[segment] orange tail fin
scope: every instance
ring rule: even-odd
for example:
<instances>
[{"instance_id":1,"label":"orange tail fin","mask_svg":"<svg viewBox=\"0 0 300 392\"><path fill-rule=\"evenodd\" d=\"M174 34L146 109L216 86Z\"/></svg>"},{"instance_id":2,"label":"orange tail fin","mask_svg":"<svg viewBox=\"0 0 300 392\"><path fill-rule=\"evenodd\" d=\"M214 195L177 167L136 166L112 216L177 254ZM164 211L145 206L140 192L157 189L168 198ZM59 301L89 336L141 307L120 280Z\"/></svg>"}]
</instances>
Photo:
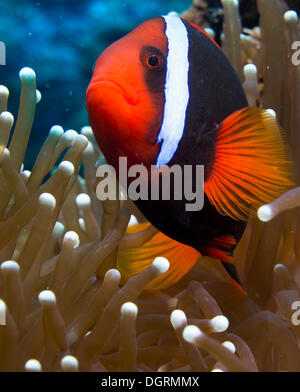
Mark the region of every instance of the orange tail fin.
<instances>
[{"instance_id":1,"label":"orange tail fin","mask_svg":"<svg viewBox=\"0 0 300 392\"><path fill-rule=\"evenodd\" d=\"M292 175L292 163L289 159L288 149L274 117L266 111L255 107L248 107L234 113L222 122L216 133L216 152L213 170L205 185L205 192L211 202L221 214L225 214L235 219L246 220L250 214L255 213L259 206L271 201L293 186Z\"/></svg>"},{"instance_id":2,"label":"orange tail fin","mask_svg":"<svg viewBox=\"0 0 300 392\"><path fill-rule=\"evenodd\" d=\"M202 245L200 250L202 251L210 257L218 259L224 262L230 263L232 264L234 263L234 259L232 253L233 248L236 246L237 242L233 236L229 236L225 236L213 238L213 239L208 241L205 245Z\"/></svg>"},{"instance_id":3,"label":"orange tail fin","mask_svg":"<svg viewBox=\"0 0 300 392\"><path fill-rule=\"evenodd\" d=\"M152 283L148 285L147 289L160 289L168 287L183 277L195 264L200 256L200 253L191 247L182 244L174 240L173 240L160 232L141 247L123 250L119 250L118 256L117 267L121 274L123 281L127 281L131 277L148 267L157 256L162 256L168 259L170 263L170 269L164 274L155 279ZM149 222L128 227L126 234L131 234L144 229L149 225Z\"/></svg>"}]
</instances>

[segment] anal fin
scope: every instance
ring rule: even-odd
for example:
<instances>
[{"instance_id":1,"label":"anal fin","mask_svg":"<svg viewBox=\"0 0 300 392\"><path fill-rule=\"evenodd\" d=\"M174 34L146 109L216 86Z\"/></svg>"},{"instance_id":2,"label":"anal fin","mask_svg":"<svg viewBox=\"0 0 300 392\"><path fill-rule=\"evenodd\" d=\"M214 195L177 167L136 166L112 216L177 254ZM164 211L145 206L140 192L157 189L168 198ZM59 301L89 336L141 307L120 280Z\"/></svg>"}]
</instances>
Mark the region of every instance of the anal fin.
<instances>
[{"instance_id":1,"label":"anal fin","mask_svg":"<svg viewBox=\"0 0 300 392\"><path fill-rule=\"evenodd\" d=\"M165 288L175 283L185 275L195 264L201 255L198 251L191 247L178 242L160 232L142 246L124 250L120 249L118 253L117 267L121 274L123 282L127 280L149 266L157 256L161 256L167 258L170 264L170 267L168 271L151 282L147 287L147 289L155 290ZM126 234L131 234L144 229L149 225L149 222L128 227Z\"/></svg>"}]
</instances>

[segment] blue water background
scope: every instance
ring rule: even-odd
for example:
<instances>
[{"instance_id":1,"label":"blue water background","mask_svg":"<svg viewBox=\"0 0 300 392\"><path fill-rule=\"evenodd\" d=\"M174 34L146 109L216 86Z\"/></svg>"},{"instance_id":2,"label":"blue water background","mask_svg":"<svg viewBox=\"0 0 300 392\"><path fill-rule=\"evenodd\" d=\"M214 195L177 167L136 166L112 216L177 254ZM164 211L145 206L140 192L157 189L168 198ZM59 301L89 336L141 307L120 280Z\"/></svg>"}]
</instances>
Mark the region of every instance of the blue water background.
<instances>
[{"instance_id":1,"label":"blue water background","mask_svg":"<svg viewBox=\"0 0 300 392\"><path fill-rule=\"evenodd\" d=\"M30 140L30 147L25 162L25 167L30 169L39 150L52 125L57 124L62 125L66 129L74 129L78 130L89 122L85 106L85 92L92 73L92 66L103 49L116 40L123 36L144 20L173 11L182 12L190 6L191 0L151 0L146 1L132 0L46 0L34 1L0 0L0 40L6 44L6 66L0 66L0 84L6 85L10 89L9 109L16 117L19 103L20 83L18 75L20 69L25 66L33 68L37 75L37 88L42 92L42 101L37 105L36 114L33 130Z\"/></svg>"}]
</instances>

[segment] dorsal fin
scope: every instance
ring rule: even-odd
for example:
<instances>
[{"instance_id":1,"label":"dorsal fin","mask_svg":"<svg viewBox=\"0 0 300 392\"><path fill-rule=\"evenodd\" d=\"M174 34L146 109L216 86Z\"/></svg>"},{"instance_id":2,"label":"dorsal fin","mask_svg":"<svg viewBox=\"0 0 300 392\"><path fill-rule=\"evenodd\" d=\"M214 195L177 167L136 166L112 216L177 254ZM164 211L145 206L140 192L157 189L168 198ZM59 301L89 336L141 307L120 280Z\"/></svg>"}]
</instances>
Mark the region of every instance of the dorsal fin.
<instances>
[{"instance_id":1,"label":"dorsal fin","mask_svg":"<svg viewBox=\"0 0 300 392\"><path fill-rule=\"evenodd\" d=\"M206 36L221 50L220 46L217 43L206 31L196 24L192 22L190 22L188 21L189 24L198 30Z\"/></svg>"}]
</instances>

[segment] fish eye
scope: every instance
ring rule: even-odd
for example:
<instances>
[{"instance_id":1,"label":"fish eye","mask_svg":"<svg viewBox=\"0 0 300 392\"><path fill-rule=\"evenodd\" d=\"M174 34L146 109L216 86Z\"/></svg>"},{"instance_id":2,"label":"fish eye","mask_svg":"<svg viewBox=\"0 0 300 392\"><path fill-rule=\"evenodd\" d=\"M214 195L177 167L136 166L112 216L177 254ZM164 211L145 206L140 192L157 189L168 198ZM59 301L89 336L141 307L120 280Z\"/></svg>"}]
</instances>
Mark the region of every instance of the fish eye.
<instances>
[{"instance_id":1,"label":"fish eye","mask_svg":"<svg viewBox=\"0 0 300 392\"><path fill-rule=\"evenodd\" d=\"M147 61L147 65L151 68L156 68L159 64L159 60L158 56L154 55L150 55L152 56L148 57Z\"/></svg>"},{"instance_id":2,"label":"fish eye","mask_svg":"<svg viewBox=\"0 0 300 392\"><path fill-rule=\"evenodd\" d=\"M147 70L152 71L160 72L164 68L165 60L164 56L159 49L155 48L156 47L147 46L142 49L140 57L141 61Z\"/></svg>"}]
</instances>

